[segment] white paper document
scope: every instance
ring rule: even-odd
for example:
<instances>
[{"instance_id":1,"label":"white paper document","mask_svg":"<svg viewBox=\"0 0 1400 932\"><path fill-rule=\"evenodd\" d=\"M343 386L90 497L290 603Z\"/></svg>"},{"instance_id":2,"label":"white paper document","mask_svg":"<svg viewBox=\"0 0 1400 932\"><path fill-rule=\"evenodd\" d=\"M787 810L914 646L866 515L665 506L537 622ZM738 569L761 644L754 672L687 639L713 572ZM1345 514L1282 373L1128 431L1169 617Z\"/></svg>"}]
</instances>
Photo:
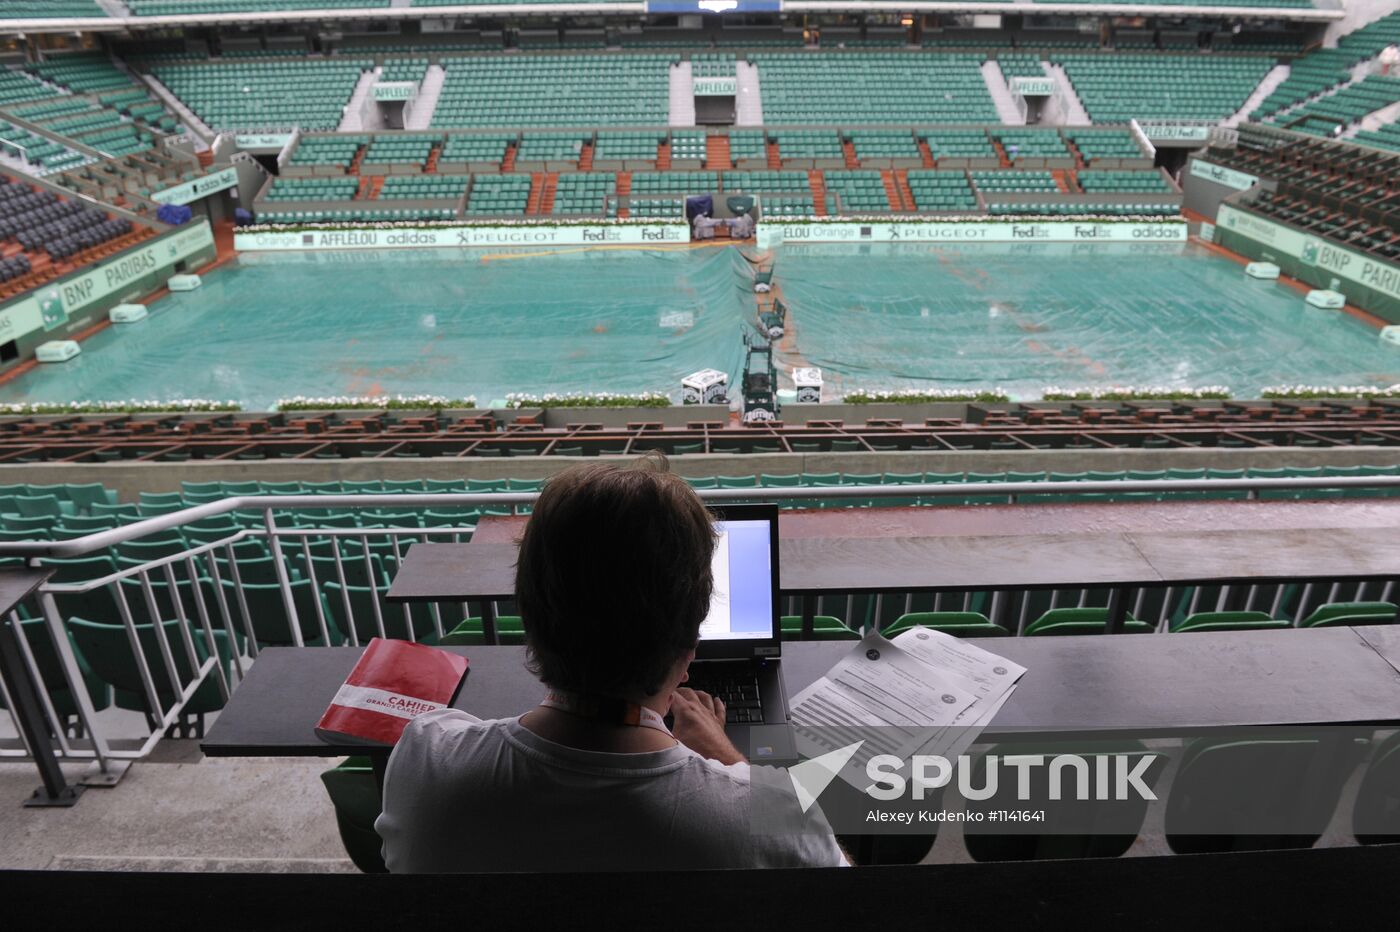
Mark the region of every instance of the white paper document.
<instances>
[{"instance_id":1,"label":"white paper document","mask_svg":"<svg viewBox=\"0 0 1400 932\"><path fill-rule=\"evenodd\" d=\"M875 755L890 754L905 759L915 754L941 755L951 759L964 752L1007 700L1026 668L952 636L917 626L890 640L875 632L868 634L823 677L792 698L792 716L800 752L810 758L863 740L861 747L842 772L843 778L863 789L865 764Z\"/></svg>"}]
</instances>

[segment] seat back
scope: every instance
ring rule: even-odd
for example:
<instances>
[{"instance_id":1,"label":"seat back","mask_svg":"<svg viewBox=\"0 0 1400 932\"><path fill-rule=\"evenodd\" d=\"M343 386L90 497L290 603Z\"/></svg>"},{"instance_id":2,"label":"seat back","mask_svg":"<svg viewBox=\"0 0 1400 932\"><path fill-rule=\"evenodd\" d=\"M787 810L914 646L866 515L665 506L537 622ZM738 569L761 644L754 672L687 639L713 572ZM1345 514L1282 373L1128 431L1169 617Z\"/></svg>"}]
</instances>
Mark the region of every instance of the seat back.
<instances>
[{"instance_id":1,"label":"seat back","mask_svg":"<svg viewBox=\"0 0 1400 932\"><path fill-rule=\"evenodd\" d=\"M1359 788L1353 808L1353 831L1360 844L1383 844L1400 843L1400 731L1391 735L1375 749L1365 776Z\"/></svg>"},{"instance_id":2,"label":"seat back","mask_svg":"<svg viewBox=\"0 0 1400 932\"><path fill-rule=\"evenodd\" d=\"M377 594L369 588L351 585L342 586L337 582L325 582L322 587L328 611L340 630L348 632L353 628L361 644L381 635L379 626L382 619L384 636L397 639L409 639L410 623L414 641L437 644L439 638L436 621L440 616L443 633L451 631L464 619L464 613L459 603L390 603L384 598L385 588L380 588Z\"/></svg>"},{"instance_id":3,"label":"seat back","mask_svg":"<svg viewBox=\"0 0 1400 932\"><path fill-rule=\"evenodd\" d=\"M992 623L983 613L954 611L940 612L909 612L899 617L882 632L887 637L892 637L915 626L922 626L960 637L996 637L1009 636L1010 632L1002 626Z\"/></svg>"},{"instance_id":4,"label":"seat back","mask_svg":"<svg viewBox=\"0 0 1400 932\"><path fill-rule=\"evenodd\" d=\"M1168 796L1164 825L1167 842L1175 853L1190 853L1310 847L1318 840L1331 818L1356 755L1349 740L1340 748L1325 747L1318 737L1279 735L1258 739L1199 740L1186 748Z\"/></svg>"},{"instance_id":5,"label":"seat back","mask_svg":"<svg viewBox=\"0 0 1400 932\"><path fill-rule=\"evenodd\" d=\"M1024 634L1037 636L1056 635L1078 635L1101 634L1106 630L1108 613L1107 608L1067 608L1048 610L1025 628ZM1149 633L1153 631L1152 626L1129 615L1124 619L1123 633Z\"/></svg>"},{"instance_id":6,"label":"seat back","mask_svg":"<svg viewBox=\"0 0 1400 932\"><path fill-rule=\"evenodd\" d=\"M849 628L836 617L816 614L813 618L813 627L812 640L860 640L860 634ZM802 630L802 616L786 615L781 617L781 639L785 641L794 641L803 639Z\"/></svg>"},{"instance_id":7,"label":"seat back","mask_svg":"<svg viewBox=\"0 0 1400 932\"><path fill-rule=\"evenodd\" d=\"M381 793L369 758L352 756L333 768L322 773L321 778L335 810L337 825L345 850L357 868L366 873L383 873L388 872L382 857L382 840L374 830L374 822L382 811Z\"/></svg>"},{"instance_id":8,"label":"seat back","mask_svg":"<svg viewBox=\"0 0 1400 932\"><path fill-rule=\"evenodd\" d=\"M107 625L72 617L68 622L69 631L84 661L99 678L117 689L138 696L142 708L147 705L147 696L126 628L121 625ZM176 695L164 664L154 624L137 624L136 628L139 645L150 672L152 681L163 708L172 704ZM163 625L175 669L178 689L183 690L192 680L192 671L178 621L166 621ZM186 707L186 712L195 713L213 711L223 706L223 700L215 677L211 674L197 690ZM227 672L229 655L226 633L215 630L214 636L221 663ZM196 660L202 662L208 655L202 632L191 629ZM154 714L164 711L147 709Z\"/></svg>"},{"instance_id":9,"label":"seat back","mask_svg":"<svg viewBox=\"0 0 1400 932\"><path fill-rule=\"evenodd\" d=\"M1010 779L1003 771L990 798L967 802L967 812L981 815L983 820L967 822L963 838L969 854L978 861L1033 860L1067 858L1117 857L1129 850L1142 826L1150 802L1135 792L1126 793L1122 799L1114 798L1118 771L1139 773L1138 779L1151 789L1166 770L1167 758L1136 742L1096 743L1037 746L1000 745L992 748L973 763L972 787L987 786L987 758L1026 755L1043 757L1045 765L1029 768L1029 798L1020 797L1020 779ZM1028 809L1044 815L1035 832L996 833L996 821L987 818L989 812ZM1109 757L1107 771L1099 770L1099 758ZM1110 786L1099 785L1100 777L1106 777ZM1137 771L1145 757L1149 761L1141 771Z\"/></svg>"},{"instance_id":10,"label":"seat back","mask_svg":"<svg viewBox=\"0 0 1400 932\"><path fill-rule=\"evenodd\" d=\"M1315 610L1301 623L1301 627L1330 627L1393 623L1397 618L1397 605L1390 602L1344 602L1324 605Z\"/></svg>"},{"instance_id":11,"label":"seat back","mask_svg":"<svg viewBox=\"0 0 1400 932\"><path fill-rule=\"evenodd\" d=\"M1224 611L1222 612L1202 612L1191 615L1170 629L1174 632L1251 630L1278 630L1292 627L1291 623L1286 620L1272 618L1267 612L1255 611Z\"/></svg>"},{"instance_id":12,"label":"seat back","mask_svg":"<svg viewBox=\"0 0 1400 932\"><path fill-rule=\"evenodd\" d=\"M250 626L259 646L290 646L295 642L280 586L245 583L241 588L248 608ZM290 586L299 629L304 644L322 644L322 636L317 608L319 603L324 606L309 580L294 580ZM327 614L325 620L333 647L344 640L331 615ZM235 605L238 594L233 583L227 579L222 583L226 588L226 597Z\"/></svg>"}]
</instances>

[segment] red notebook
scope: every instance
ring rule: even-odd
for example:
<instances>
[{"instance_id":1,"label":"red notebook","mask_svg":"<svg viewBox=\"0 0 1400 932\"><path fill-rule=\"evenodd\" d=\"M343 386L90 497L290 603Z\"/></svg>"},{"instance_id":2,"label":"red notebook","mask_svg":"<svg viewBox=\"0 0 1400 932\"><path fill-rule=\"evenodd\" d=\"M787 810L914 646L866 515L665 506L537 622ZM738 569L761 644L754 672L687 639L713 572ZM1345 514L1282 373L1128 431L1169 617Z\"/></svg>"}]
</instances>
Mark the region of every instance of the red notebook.
<instances>
[{"instance_id":1,"label":"red notebook","mask_svg":"<svg viewBox=\"0 0 1400 932\"><path fill-rule=\"evenodd\" d=\"M468 665L467 658L454 653L404 640L383 639L375 637L371 641L317 725L316 734L327 743L393 747L409 722L422 713L450 706L460 690Z\"/></svg>"}]
</instances>

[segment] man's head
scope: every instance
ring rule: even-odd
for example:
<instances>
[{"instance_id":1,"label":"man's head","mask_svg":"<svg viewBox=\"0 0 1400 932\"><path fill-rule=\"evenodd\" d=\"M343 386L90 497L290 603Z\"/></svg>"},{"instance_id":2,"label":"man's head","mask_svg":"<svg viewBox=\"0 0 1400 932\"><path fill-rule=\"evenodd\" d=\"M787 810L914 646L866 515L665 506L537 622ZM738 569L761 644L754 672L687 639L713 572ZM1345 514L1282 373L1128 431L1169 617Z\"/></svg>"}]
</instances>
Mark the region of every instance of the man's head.
<instances>
[{"instance_id":1,"label":"man's head","mask_svg":"<svg viewBox=\"0 0 1400 932\"><path fill-rule=\"evenodd\" d=\"M568 468L546 481L522 538L517 566L516 599L523 621L532 669L551 688L625 698L655 693L697 643L699 627L708 612L713 584L711 564L717 536L710 516L693 490L679 477L669 473L659 454L626 466L599 463Z\"/></svg>"}]
</instances>

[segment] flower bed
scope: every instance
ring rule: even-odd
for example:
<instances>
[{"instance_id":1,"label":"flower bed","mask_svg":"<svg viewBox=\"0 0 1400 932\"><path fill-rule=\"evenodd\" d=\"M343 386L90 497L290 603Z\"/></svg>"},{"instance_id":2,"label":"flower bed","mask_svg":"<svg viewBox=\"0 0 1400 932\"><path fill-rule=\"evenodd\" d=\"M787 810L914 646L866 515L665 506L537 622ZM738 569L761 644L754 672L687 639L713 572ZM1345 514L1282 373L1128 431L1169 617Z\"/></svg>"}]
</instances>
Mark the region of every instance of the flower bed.
<instances>
[{"instance_id":1,"label":"flower bed","mask_svg":"<svg viewBox=\"0 0 1400 932\"><path fill-rule=\"evenodd\" d=\"M69 402L45 402L0 404L0 413L11 415L99 414L224 412L237 412L243 410L239 403L231 401L217 401L202 399L177 399L166 401L143 400L103 401L84 400Z\"/></svg>"},{"instance_id":2,"label":"flower bed","mask_svg":"<svg viewBox=\"0 0 1400 932\"><path fill-rule=\"evenodd\" d=\"M1177 388L1157 386L1132 386L1097 388L1067 389L1051 385L1042 390L1042 401L1072 401L1193 400L1228 399L1233 397L1228 386L1209 386L1198 388Z\"/></svg>"},{"instance_id":3,"label":"flower bed","mask_svg":"<svg viewBox=\"0 0 1400 932\"><path fill-rule=\"evenodd\" d=\"M274 409L280 411L339 410L431 410L476 408L476 396L455 399L442 396L424 395L310 397L300 396L277 400Z\"/></svg>"},{"instance_id":4,"label":"flower bed","mask_svg":"<svg viewBox=\"0 0 1400 932\"><path fill-rule=\"evenodd\" d=\"M626 407L670 407L671 398L663 392L623 393L595 392L591 393L547 393L543 394L511 393L506 396L507 406L511 408L532 407L547 408Z\"/></svg>"},{"instance_id":5,"label":"flower bed","mask_svg":"<svg viewBox=\"0 0 1400 932\"><path fill-rule=\"evenodd\" d=\"M849 404L876 404L880 403L903 404L913 404L947 402L971 402L1002 403L1010 401L1009 395L999 390L986 391L976 390L936 389L877 391L857 390L847 393L842 402Z\"/></svg>"},{"instance_id":6,"label":"flower bed","mask_svg":"<svg viewBox=\"0 0 1400 932\"><path fill-rule=\"evenodd\" d=\"M1260 397L1264 399L1314 399L1337 398L1393 398L1400 397L1400 383L1383 388L1368 386L1269 386L1260 391Z\"/></svg>"}]
</instances>

